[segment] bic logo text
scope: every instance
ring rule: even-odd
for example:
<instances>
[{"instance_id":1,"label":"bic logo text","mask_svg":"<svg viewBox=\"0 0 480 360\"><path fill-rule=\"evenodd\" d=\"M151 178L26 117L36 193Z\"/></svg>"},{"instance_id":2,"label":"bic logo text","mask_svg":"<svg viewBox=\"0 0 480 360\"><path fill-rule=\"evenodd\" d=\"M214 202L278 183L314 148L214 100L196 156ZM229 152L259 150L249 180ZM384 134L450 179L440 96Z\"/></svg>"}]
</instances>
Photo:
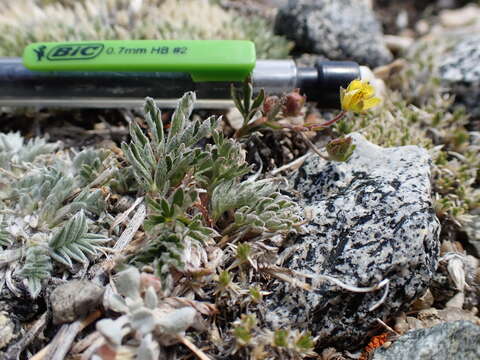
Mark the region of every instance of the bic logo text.
<instances>
[{"instance_id":1,"label":"bic logo text","mask_svg":"<svg viewBox=\"0 0 480 360\"><path fill-rule=\"evenodd\" d=\"M47 59L52 61L67 60L80 60L91 59L95 58L103 52L104 46L103 44L95 43L90 43L86 44L66 44L58 45L53 48L49 51L47 55Z\"/></svg>"}]
</instances>

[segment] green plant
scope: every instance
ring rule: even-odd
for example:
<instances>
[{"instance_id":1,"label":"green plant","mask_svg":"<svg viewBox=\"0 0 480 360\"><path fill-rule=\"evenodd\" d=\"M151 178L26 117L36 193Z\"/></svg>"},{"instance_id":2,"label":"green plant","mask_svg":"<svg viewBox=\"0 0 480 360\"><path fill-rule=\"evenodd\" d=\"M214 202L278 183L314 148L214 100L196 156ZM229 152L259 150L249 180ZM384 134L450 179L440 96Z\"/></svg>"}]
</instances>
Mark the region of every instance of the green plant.
<instances>
[{"instance_id":1,"label":"green plant","mask_svg":"<svg viewBox=\"0 0 480 360\"><path fill-rule=\"evenodd\" d=\"M50 256L57 261L70 267L73 265L72 260L73 259L81 263L89 263L86 254L95 255L100 247L101 244L107 240L104 236L91 233L87 233L88 227L86 218L83 210L82 210L69 220L65 224L61 229L52 236L49 242Z\"/></svg>"},{"instance_id":2,"label":"green plant","mask_svg":"<svg viewBox=\"0 0 480 360\"><path fill-rule=\"evenodd\" d=\"M251 170L246 162L241 145L233 140L227 139L217 129L218 119L211 117L202 122L190 119L195 99L194 93L187 93L180 101L171 121L168 133L164 129L160 112L152 99L147 99L145 105L147 136L143 132L139 123L131 123L130 130L132 140L130 144L122 143L122 148L142 191L146 193L149 212L145 227L148 237L147 243L131 260L137 264L154 263L158 275L167 276L171 266L181 269L183 253L186 243L200 246L226 235L239 240L245 237L259 237L291 231L300 220L294 203L276 191L276 184L271 180L240 180ZM211 141L203 148L198 143Z\"/></svg>"},{"instance_id":3,"label":"green plant","mask_svg":"<svg viewBox=\"0 0 480 360\"><path fill-rule=\"evenodd\" d=\"M32 297L39 297L45 285L53 277L68 277L75 272L84 273L100 254L111 252L109 240L115 240L124 226L118 222L128 211L116 218L115 201L119 196L137 194L137 206L141 200L147 211L147 217L126 251L113 258L116 265L104 299L104 306L110 312L96 324L100 336L98 348L87 350L98 355L115 353L154 359L176 347L170 346L180 342L187 343L184 333L191 328L193 337L209 341L205 329L212 325L222 329L222 342L232 347L212 345L211 351L222 357L232 357L234 350L231 326L220 319L229 318L234 319L261 309L266 286L277 258L277 252L286 236L299 229L302 219L299 207L278 189L279 179L266 179L254 173L244 158L246 154L240 142L225 137L218 129L219 119L211 117L203 121L191 117L195 99L194 93L187 93L180 101L170 121L166 124L153 99L145 99L145 119L130 123L130 141L122 143L122 152L117 156L105 150L60 150L61 144L52 144L39 140L26 142L17 134L6 134L1 137L0 159L4 159L1 169L0 206L0 264L2 277L6 278L11 268L15 282L5 281L14 293L21 296L21 288L14 285L23 282ZM241 354L258 353L264 350L273 356L293 356L303 358L311 354L307 339L301 351L295 342L300 331L290 330L285 338L285 346L272 345L274 330L263 330L261 321L250 327L251 343L240 350ZM204 323L199 315L211 316L222 311L222 315ZM130 263L148 272L141 272ZM194 301L194 295L203 301Z\"/></svg>"},{"instance_id":4,"label":"green plant","mask_svg":"<svg viewBox=\"0 0 480 360\"><path fill-rule=\"evenodd\" d=\"M59 143L47 143L46 140L37 138L26 141L17 133L0 134L0 170L3 174L1 178L0 205L1 220L0 229L0 243L4 248L0 266L9 266L20 280L25 280L26 287L33 298L37 297L41 291L43 282L50 278L55 263L68 269L73 269L74 261L87 265L92 257L96 255L108 238L105 234L95 234L87 232L92 222L89 217L104 214L104 200L101 190L86 185L89 180L95 181L94 171L111 165L97 152L91 149L90 158L97 156L98 161L90 162L88 178L85 173L85 153L78 154L72 159L69 153L58 151ZM96 233L101 226L95 226Z\"/></svg>"},{"instance_id":5,"label":"green plant","mask_svg":"<svg viewBox=\"0 0 480 360\"><path fill-rule=\"evenodd\" d=\"M234 136L238 138L246 137L259 130L268 128L278 130L288 128L297 130L297 127L292 126L287 122L278 121L287 118L294 118L303 115L302 110L307 98L301 95L298 88L280 97L276 96L267 96L262 88L257 95L253 97L253 87L251 79L247 78L243 83L243 87L241 91L232 85L231 88L231 97L242 118L242 123L240 127L236 132ZM299 130L303 130L303 127L298 127Z\"/></svg>"},{"instance_id":6,"label":"green plant","mask_svg":"<svg viewBox=\"0 0 480 360\"><path fill-rule=\"evenodd\" d=\"M274 331L267 329L263 329L259 326L259 322L255 315L251 314L243 314L240 318L236 320L232 331L235 341L236 351L253 359L257 359L260 354L264 355L268 353L276 358L301 359L308 357L315 357L319 356L314 351L316 339L308 331L304 332L288 329L278 329Z\"/></svg>"},{"instance_id":7,"label":"green plant","mask_svg":"<svg viewBox=\"0 0 480 360\"><path fill-rule=\"evenodd\" d=\"M52 263L47 251L43 246L29 246L27 251L25 261L23 266L18 273L27 280L27 286L31 296L35 298L38 296L42 288L42 281L49 278L53 269Z\"/></svg>"},{"instance_id":8,"label":"green plant","mask_svg":"<svg viewBox=\"0 0 480 360\"><path fill-rule=\"evenodd\" d=\"M142 274L136 268L130 267L117 273L111 284L107 289L104 302L107 309L120 314L116 319L105 318L97 322L96 327L101 337L101 346L96 348L96 353L100 355L106 351L111 354L121 353L122 356L135 357L154 360L160 358L161 346L172 345L180 341L185 331L200 321L200 315L197 309L201 306L194 301L184 302L176 298L167 298L158 287L158 280L147 274Z\"/></svg>"},{"instance_id":9,"label":"green plant","mask_svg":"<svg viewBox=\"0 0 480 360\"><path fill-rule=\"evenodd\" d=\"M243 84L243 89L242 94L232 83L231 88L231 97L236 107L239 111L243 119L241 128L236 132L235 136L238 138L252 132L257 128L264 124L266 122L261 120L263 116L262 109L265 98L265 94L263 89L261 89L259 94L255 97L253 97L253 87L251 79L246 79ZM277 113L280 109L280 105L278 107Z\"/></svg>"},{"instance_id":10,"label":"green plant","mask_svg":"<svg viewBox=\"0 0 480 360\"><path fill-rule=\"evenodd\" d=\"M389 110L393 114L400 113L398 129L400 133L398 139L405 142L414 143L418 137L423 145L431 150L434 160L433 174L434 178L433 185L437 213L442 220L454 222L460 227L472 221L473 217L480 207L480 191L475 184L478 180L480 161L478 154L480 146L474 132L470 132L467 128L470 116L463 107L455 105L453 96L448 94L447 84L442 84L439 73L440 64L446 53L458 43L458 34L441 33L441 35L426 38L419 41L405 53L408 62L404 69L389 81L389 86L398 91L393 95L398 105L399 112L392 111L393 103ZM404 102L413 104L407 107Z\"/></svg>"}]
</instances>

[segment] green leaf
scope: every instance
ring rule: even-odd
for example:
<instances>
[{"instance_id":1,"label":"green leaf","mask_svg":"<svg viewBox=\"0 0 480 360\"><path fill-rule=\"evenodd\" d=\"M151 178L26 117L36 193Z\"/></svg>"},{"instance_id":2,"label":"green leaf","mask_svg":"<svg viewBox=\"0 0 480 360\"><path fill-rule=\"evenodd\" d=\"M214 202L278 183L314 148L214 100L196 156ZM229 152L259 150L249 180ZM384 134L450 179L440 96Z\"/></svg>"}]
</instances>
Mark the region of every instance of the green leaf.
<instances>
[{"instance_id":1,"label":"green leaf","mask_svg":"<svg viewBox=\"0 0 480 360\"><path fill-rule=\"evenodd\" d=\"M145 105L144 109L146 114L145 119L150 129L152 138L154 145L154 147L157 151L164 146L164 132L163 123L161 117L161 112L156 105L152 98L147 97L145 100Z\"/></svg>"},{"instance_id":2,"label":"green leaf","mask_svg":"<svg viewBox=\"0 0 480 360\"><path fill-rule=\"evenodd\" d=\"M297 340L295 344L295 347L301 351L310 351L314 349L315 345L315 341L310 332L308 331L306 332L301 334Z\"/></svg>"},{"instance_id":3,"label":"green leaf","mask_svg":"<svg viewBox=\"0 0 480 360\"><path fill-rule=\"evenodd\" d=\"M53 259L69 267L73 266L72 259L87 264L89 260L85 254L95 255L100 246L100 244L108 240L105 236L87 233L88 227L86 218L83 210L72 218L58 231L53 235L49 242L50 254Z\"/></svg>"},{"instance_id":4,"label":"green leaf","mask_svg":"<svg viewBox=\"0 0 480 360\"><path fill-rule=\"evenodd\" d=\"M134 170L134 174L138 182L139 182L143 185L145 189L148 189L152 181L152 176L150 172L149 172L141 159L141 157L136 149L134 145L130 146L125 143L122 143L121 147L128 161L132 166Z\"/></svg>"},{"instance_id":5,"label":"green leaf","mask_svg":"<svg viewBox=\"0 0 480 360\"><path fill-rule=\"evenodd\" d=\"M170 213L170 207L168 203L165 199L161 199L160 203L162 210L163 214L168 217Z\"/></svg>"},{"instance_id":6,"label":"green leaf","mask_svg":"<svg viewBox=\"0 0 480 360\"><path fill-rule=\"evenodd\" d=\"M100 150L87 148L76 155L71 166L76 173L77 180L80 184L78 185L82 186L86 185L94 180L105 168L103 163L108 156L110 152L105 150Z\"/></svg>"},{"instance_id":7,"label":"green leaf","mask_svg":"<svg viewBox=\"0 0 480 360\"><path fill-rule=\"evenodd\" d=\"M140 148L142 148L149 143L149 139L145 136L142 130L137 122L132 122L134 123L130 123L129 130L131 136L134 143L135 144Z\"/></svg>"},{"instance_id":8,"label":"green leaf","mask_svg":"<svg viewBox=\"0 0 480 360\"><path fill-rule=\"evenodd\" d=\"M176 206L182 207L184 200L184 193L183 189L179 188L175 193L173 197L173 205L178 205Z\"/></svg>"},{"instance_id":9,"label":"green leaf","mask_svg":"<svg viewBox=\"0 0 480 360\"><path fill-rule=\"evenodd\" d=\"M27 251L25 262L18 274L27 279L27 287L31 297L35 299L39 294L42 288L42 280L49 278L52 268L51 260L47 253L46 249L39 246L30 246Z\"/></svg>"},{"instance_id":10,"label":"green leaf","mask_svg":"<svg viewBox=\"0 0 480 360\"><path fill-rule=\"evenodd\" d=\"M190 117L196 97L194 92L186 92L180 100L178 105L172 117L172 120L167 142L170 143L175 136L179 133L183 131L186 121Z\"/></svg>"},{"instance_id":11,"label":"green leaf","mask_svg":"<svg viewBox=\"0 0 480 360\"><path fill-rule=\"evenodd\" d=\"M0 215L0 246L4 246L6 247L11 245L13 240L11 235L7 230L8 223L5 216Z\"/></svg>"},{"instance_id":12,"label":"green leaf","mask_svg":"<svg viewBox=\"0 0 480 360\"><path fill-rule=\"evenodd\" d=\"M171 267L182 268L181 254L182 254L184 248L181 237L177 234L171 233L165 231L160 233L155 237L151 238L147 246L135 254L130 260L130 262L137 265L148 264L154 264L156 269L156 273L158 276L165 277L169 272Z\"/></svg>"},{"instance_id":13,"label":"green leaf","mask_svg":"<svg viewBox=\"0 0 480 360\"><path fill-rule=\"evenodd\" d=\"M212 219L217 220L225 212L228 210L235 210L247 205L255 206L255 203L263 197L273 193L275 189L271 181L267 180L252 182L246 181L240 184L233 180L220 183L213 191L211 198L211 207Z\"/></svg>"},{"instance_id":14,"label":"green leaf","mask_svg":"<svg viewBox=\"0 0 480 360\"><path fill-rule=\"evenodd\" d=\"M236 340L239 345L244 346L248 345L252 339L252 335L249 330L244 327L240 326L236 327L235 326L233 333Z\"/></svg>"},{"instance_id":15,"label":"green leaf","mask_svg":"<svg viewBox=\"0 0 480 360\"><path fill-rule=\"evenodd\" d=\"M274 332L274 345L278 347L288 347L288 337L289 333L287 330L281 329L279 329Z\"/></svg>"},{"instance_id":16,"label":"green leaf","mask_svg":"<svg viewBox=\"0 0 480 360\"><path fill-rule=\"evenodd\" d=\"M242 115L245 113L245 109L243 105L241 100L241 96L239 95L238 91L234 85L232 83L231 88L231 97L236 107Z\"/></svg>"},{"instance_id":17,"label":"green leaf","mask_svg":"<svg viewBox=\"0 0 480 360\"><path fill-rule=\"evenodd\" d=\"M250 105L253 89L250 79L246 79L244 83L243 89L244 97L244 105L245 113L247 114L251 109Z\"/></svg>"},{"instance_id":18,"label":"green leaf","mask_svg":"<svg viewBox=\"0 0 480 360\"><path fill-rule=\"evenodd\" d=\"M252 105L252 109L256 109L255 110L261 106L262 105L265 98L265 93L264 89L261 89L259 93L255 99Z\"/></svg>"}]
</instances>

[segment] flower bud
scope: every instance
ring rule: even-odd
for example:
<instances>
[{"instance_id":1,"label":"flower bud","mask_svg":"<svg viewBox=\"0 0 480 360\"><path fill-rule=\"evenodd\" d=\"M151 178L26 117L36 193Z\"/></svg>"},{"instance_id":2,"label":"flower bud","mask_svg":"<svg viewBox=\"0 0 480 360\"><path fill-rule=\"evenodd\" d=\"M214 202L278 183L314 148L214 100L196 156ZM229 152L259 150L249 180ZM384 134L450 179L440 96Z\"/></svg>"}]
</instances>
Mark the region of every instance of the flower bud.
<instances>
[{"instance_id":1,"label":"flower bud","mask_svg":"<svg viewBox=\"0 0 480 360\"><path fill-rule=\"evenodd\" d=\"M306 97L300 94L299 89L295 89L295 90L285 95L285 100L283 108L283 112L284 116L288 117L292 117L299 116L304 105L306 101Z\"/></svg>"},{"instance_id":2,"label":"flower bud","mask_svg":"<svg viewBox=\"0 0 480 360\"><path fill-rule=\"evenodd\" d=\"M263 114L266 115L270 113L271 111L275 109L280 100L277 96L269 96L264 100L263 109Z\"/></svg>"},{"instance_id":3,"label":"flower bud","mask_svg":"<svg viewBox=\"0 0 480 360\"><path fill-rule=\"evenodd\" d=\"M352 137L341 137L336 139L332 140L326 145L326 149L331 160L340 162L344 162L348 160L356 147L356 145L352 144Z\"/></svg>"}]
</instances>

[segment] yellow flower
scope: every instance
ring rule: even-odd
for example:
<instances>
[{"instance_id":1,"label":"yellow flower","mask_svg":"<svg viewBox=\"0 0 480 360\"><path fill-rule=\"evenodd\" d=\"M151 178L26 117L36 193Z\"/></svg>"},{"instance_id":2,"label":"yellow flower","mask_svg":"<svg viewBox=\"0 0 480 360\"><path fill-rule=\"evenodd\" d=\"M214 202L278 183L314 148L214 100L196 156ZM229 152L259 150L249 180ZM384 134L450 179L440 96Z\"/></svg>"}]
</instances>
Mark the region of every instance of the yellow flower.
<instances>
[{"instance_id":1,"label":"yellow flower","mask_svg":"<svg viewBox=\"0 0 480 360\"><path fill-rule=\"evenodd\" d=\"M348 86L346 90L340 87L340 98L342 110L347 111L351 111L357 113L361 113L375 106L380 102L379 98L374 97L374 90L373 86L366 82L359 80L353 80Z\"/></svg>"}]
</instances>

